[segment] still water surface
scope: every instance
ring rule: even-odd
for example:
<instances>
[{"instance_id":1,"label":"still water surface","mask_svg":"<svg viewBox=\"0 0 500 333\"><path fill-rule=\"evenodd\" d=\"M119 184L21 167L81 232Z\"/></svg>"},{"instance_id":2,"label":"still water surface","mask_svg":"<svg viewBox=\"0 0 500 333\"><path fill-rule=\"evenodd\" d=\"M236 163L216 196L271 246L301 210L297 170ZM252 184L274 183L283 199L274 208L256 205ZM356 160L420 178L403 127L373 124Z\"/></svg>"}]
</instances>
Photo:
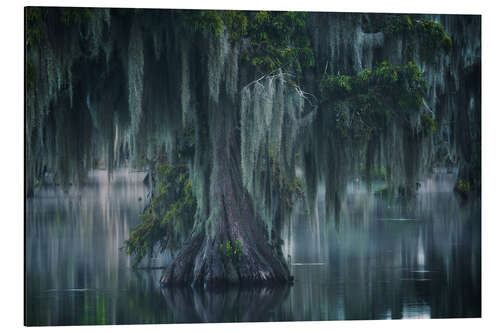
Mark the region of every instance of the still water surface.
<instances>
[{"instance_id":1,"label":"still water surface","mask_svg":"<svg viewBox=\"0 0 500 333\"><path fill-rule=\"evenodd\" d=\"M147 188L141 183L144 175L140 173L117 172L110 184L104 171L94 171L91 183L77 192L63 193L52 188L45 188L26 203L26 319L28 325L133 324L144 323L322 320L463 317L477 317L481 315L481 227L480 202L462 203L451 193L451 179L434 178L424 181L417 199L410 203L391 202L366 193L361 185L350 184L346 201L338 223L325 221L321 206L311 214L297 206L291 226L283 231L284 251L296 281L292 287L251 289L232 288L220 293L185 289L161 289L158 283L162 270L131 270L131 259L120 249L133 227L139 223L138 216L146 203ZM148 264L161 266L169 258L159 258Z\"/></svg>"}]
</instances>

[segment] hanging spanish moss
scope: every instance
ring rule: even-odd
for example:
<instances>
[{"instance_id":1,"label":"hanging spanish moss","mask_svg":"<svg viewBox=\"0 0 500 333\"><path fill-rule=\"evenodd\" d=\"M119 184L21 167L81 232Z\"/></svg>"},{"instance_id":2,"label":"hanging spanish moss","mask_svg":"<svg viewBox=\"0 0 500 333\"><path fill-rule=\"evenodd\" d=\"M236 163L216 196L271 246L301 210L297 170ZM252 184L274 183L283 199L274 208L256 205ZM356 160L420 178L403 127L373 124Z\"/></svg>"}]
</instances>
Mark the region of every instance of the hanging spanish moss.
<instances>
[{"instance_id":1,"label":"hanging spanish moss","mask_svg":"<svg viewBox=\"0 0 500 333\"><path fill-rule=\"evenodd\" d=\"M143 225L135 230L125 245L128 253L135 255L138 262L157 251L169 251L175 256L160 281L164 285L191 284L209 287L224 284L278 284L293 280L282 253L280 236L296 202L303 201L308 211L318 213L318 200L325 200L324 214L339 224L349 181L353 178L362 179L369 192L374 179L387 183L383 194L406 199L416 196L423 177L437 167L457 168L456 190L465 198L480 194L480 142L481 74L480 18L473 16L270 12L103 9L71 8L26 8L26 194L31 197L48 178L64 188L84 183L91 169L106 168L110 178L115 168L124 166L147 171L152 187L150 203L143 217Z\"/></svg>"}]
</instances>

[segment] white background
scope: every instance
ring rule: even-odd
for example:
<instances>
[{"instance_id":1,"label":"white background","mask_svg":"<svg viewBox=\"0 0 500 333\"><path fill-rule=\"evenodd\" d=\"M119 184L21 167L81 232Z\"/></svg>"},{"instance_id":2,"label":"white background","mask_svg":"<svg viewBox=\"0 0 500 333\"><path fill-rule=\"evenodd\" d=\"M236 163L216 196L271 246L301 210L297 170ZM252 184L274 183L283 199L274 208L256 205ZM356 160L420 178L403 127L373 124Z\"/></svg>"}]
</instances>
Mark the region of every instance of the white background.
<instances>
[{"instance_id":1,"label":"white background","mask_svg":"<svg viewBox=\"0 0 500 333\"><path fill-rule=\"evenodd\" d=\"M174 8L297 10L318 11L362 12L441 13L482 14L482 79L482 149L483 153L482 206L482 319L455 319L372 321L303 322L269 323L205 324L71 327L71 331L109 331L120 332L173 330L181 332L193 332L201 330L205 333L220 332L238 333L288 330L292 332L312 331L317 332L410 332L433 331L481 332L500 331L499 277L500 253L499 214L500 202L497 198L500 188L498 172L500 164L500 122L498 100L500 96L499 73L500 58L499 49L500 37L498 5L494 1L420 0L410 2L379 0L366 1L272 0L253 0L242 3L216 0L204 1L152 1L148 0L132 1L43 1L3 2L0 11L1 15L0 62L1 69L0 140L0 209L0 323L1 331L6 332L28 329L32 331L67 331L69 327L35 328L23 328L23 277L24 247L23 220L24 208L23 185L24 172L23 67L23 6L90 6L113 7Z\"/></svg>"}]
</instances>

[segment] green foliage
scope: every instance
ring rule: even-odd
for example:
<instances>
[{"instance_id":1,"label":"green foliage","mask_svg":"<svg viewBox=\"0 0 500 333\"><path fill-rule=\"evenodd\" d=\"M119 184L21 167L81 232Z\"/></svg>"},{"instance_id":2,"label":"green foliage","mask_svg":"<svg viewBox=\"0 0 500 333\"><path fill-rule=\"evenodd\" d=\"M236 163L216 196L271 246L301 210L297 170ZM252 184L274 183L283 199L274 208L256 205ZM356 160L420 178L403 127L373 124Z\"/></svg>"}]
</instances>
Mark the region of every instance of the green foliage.
<instances>
[{"instance_id":1,"label":"green foliage","mask_svg":"<svg viewBox=\"0 0 500 333\"><path fill-rule=\"evenodd\" d=\"M471 184L468 182L461 179L459 179L456 185L457 190L464 193L467 193L471 191Z\"/></svg>"},{"instance_id":2,"label":"green foliage","mask_svg":"<svg viewBox=\"0 0 500 333\"><path fill-rule=\"evenodd\" d=\"M152 257L157 247L160 253L168 249L177 249L182 242L187 236L192 227L196 208L196 201L192 191L192 184L189 178L188 168L181 166L173 166L166 163L161 163L156 166L154 174L156 178L155 194L152 199L151 203L140 217L142 223L134 228L128 240L125 241L125 250L128 255L135 255L135 266L139 264L146 256Z\"/></svg>"},{"instance_id":3,"label":"green foliage","mask_svg":"<svg viewBox=\"0 0 500 333\"><path fill-rule=\"evenodd\" d=\"M49 8L39 7L27 7L25 14L25 24L26 44L28 47L32 47L40 43L48 12L49 12ZM70 26L74 24L78 24L93 19L97 8L91 8L65 7L67 8L57 8L59 16L60 22L66 26Z\"/></svg>"},{"instance_id":4,"label":"green foliage","mask_svg":"<svg viewBox=\"0 0 500 333\"><path fill-rule=\"evenodd\" d=\"M41 42L43 32L46 27L45 22L49 9L42 7L27 7L25 13L25 29L26 47L30 48L38 46ZM60 22L67 26L74 24L83 22L92 18L96 9L90 8L77 8L71 7L69 8L57 8L59 14ZM33 89L36 77L36 69L34 64L26 56L26 83L28 89Z\"/></svg>"},{"instance_id":5,"label":"green foliage","mask_svg":"<svg viewBox=\"0 0 500 333\"><path fill-rule=\"evenodd\" d=\"M430 63L434 63L440 52L449 53L452 48L452 40L446 33L442 25L436 22L418 17L413 18L408 15L394 15L393 19L383 28L384 33L390 37L402 37L406 42L406 49L404 50L407 60L412 60L412 56L415 46L415 42L418 42L419 48L419 54L421 58Z\"/></svg>"},{"instance_id":6,"label":"green foliage","mask_svg":"<svg viewBox=\"0 0 500 333\"><path fill-rule=\"evenodd\" d=\"M321 89L328 93L329 97L341 99L345 99L350 95L352 91L351 82L352 77L344 75L330 75L324 77L320 83Z\"/></svg>"},{"instance_id":7,"label":"green foliage","mask_svg":"<svg viewBox=\"0 0 500 333\"><path fill-rule=\"evenodd\" d=\"M62 8L60 18L61 21L64 25L69 26L73 24L77 24L93 18L95 9L93 8L85 8L70 7L66 8Z\"/></svg>"},{"instance_id":8,"label":"green foliage","mask_svg":"<svg viewBox=\"0 0 500 333\"><path fill-rule=\"evenodd\" d=\"M295 177L293 185L293 189L296 194L298 194L303 195L304 187L304 180L302 179L303 178Z\"/></svg>"},{"instance_id":9,"label":"green foliage","mask_svg":"<svg viewBox=\"0 0 500 333\"><path fill-rule=\"evenodd\" d=\"M194 11L181 11L188 23L192 26L195 31L208 31L218 36L222 31L224 23L220 12L212 10L198 10Z\"/></svg>"},{"instance_id":10,"label":"green foliage","mask_svg":"<svg viewBox=\"0 0 500 333\"><path fill-rule=\"evenodd\" d=\"M310 67L314 66L315 61L313 52L306 28L307 13L303 12L275 12L261 11L250 14L248 32L251 44L250 51L246 57L249 62L259 68L264 72L268 72L278 68L289 67L301 72L303 67Z\"/></svg>"},{"instance_id":11,"label":"green foliage","mask_svg":"<svg viewBox=\"0 0 500 333\"><path fill-rule=\"evenodd\" d=\"M392 20L382 28L383 32L387 35L393 35L410 34L414 28L413 24L413 20L411 19L409 15L394 15Z\"/></svg>"},{"instance_id":12,"label":"green foliage","mask_svg":"<svg viewBox=\"0 0 500 333\"><path fill-rule=\"evenodd\" d=\"M426 91L426 83L421 72L416 65L410 62L403 66L393 66L385 61L373 70L363 70L355 76L335 75L327 75L320 81L320 89L323 106L328 110L335 113L336 125L341 134L345 136L351 135L357 139L369 139L383 128L387 121L396 121L405 126L410 127L410 117L412 112L418 112L421 108ZM434 120L426 115L422 115L422 124L426 133L435 128Z\"/></svg>"},{"instance_id":13,"label":"green foliage","mask_svg":"<svg viewBox=\"0 0 500 333\"><path fill-rule=\"evenodd\" d=\"M45 8L35 7L27 7L25 13L25 24L26 44L28 47L32 47L40 42L43 26L43 21L46 14Z\"/></svg>"},{"instance_id":14,"label":"green foliage","mask_svg":"<svg viewBox=\"0 0 500 333\"><path fill-rule=\"evenodd\" d=\"M288 67L301 72L303 67L313 67L315 62L313 52L306 28L307 12L281 12L261 11L257 12L228 10L224 11L202 10L200 11L190 11L182 13L189 24L197 31L208 31L216 35L220 34L225 27L230 35L231 39L235 41L246 38L250 41L250 48L243 58L248 62L257 67L263 72L267 73L278 68Z\"/></svg>"},{"instance_id":15,"label":"green foliage","mask_svg":"<svg viewBox=\"0 0 500 333\"><path fill-rule=\"evenodd\" d=\"M229 240L227 240L225 244L222 241L219 245L219 252L225 261L236 264L238 264L242 261L243 253L242 248L243 250L242 244L238 238L234 243Z\"/></svg>"},{"instance_id":16,"label":"green foliage","mask_svg":"<svg viewBox=\"0 0 500 333\"><path fill-rule=\"evenodd\" d=\"M374 167L373 170L372 175L374 178L375 179L379 179L383 180L386 179L387 173L387 171L385 167Z\"/></svg>"},{"instance_id":17,"label":"green foliage","mask_svg":"<svg viewBox=\"0 0 500 333\"><path fill-rule=\"evenodd\" d=\"M429 135L431 131L436 131L436 124L434 120L428 114L422 113L421 115L421 119L422 127L424 128L426 136L427 135Z\"/></svg>"},{"instance_id":18,"label":"green foliage","mask_svg":"<svg viewBox=\"0 0 500 333\"><path fill-rule=\"evenodd\" d=\"M238 40L247 35L248 31L247 32L248 26L248 20L247 13L242 11L228 10L222 12L222 17L223 21L229 32L233 40Z\"/></svg>"}]
</instances>

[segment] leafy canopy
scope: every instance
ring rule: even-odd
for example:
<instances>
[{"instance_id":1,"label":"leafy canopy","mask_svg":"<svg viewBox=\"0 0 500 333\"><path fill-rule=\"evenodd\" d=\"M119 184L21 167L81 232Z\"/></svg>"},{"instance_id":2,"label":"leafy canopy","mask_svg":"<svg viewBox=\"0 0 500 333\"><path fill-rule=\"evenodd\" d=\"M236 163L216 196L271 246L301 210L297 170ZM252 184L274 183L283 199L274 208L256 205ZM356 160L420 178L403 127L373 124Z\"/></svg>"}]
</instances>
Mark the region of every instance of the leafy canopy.
<instances>
[{"instance_id":1,"label":"leafy canopy","mask_svg":"<svg viewBox=\"0 0 500 333\"><path fill-rule=\"evenodd\" d=\"M290 67L300 72L304 66L313 67L315 62L310 40L307 33L306 23L308 13L304 12L238 11L217 11L204 10L200 11L190 11L185 14L188 21L196 30L205 30L218 35L226 28L232 40L248 39L250 44L243 59L255 66L265 74L278 68Z\"/></svg>"},{"instance_id":2,"label":"leafy canopy","mask_svg":"<svg viewBox=\"0 0 500 333\"><path fill-rule=\"evenodd\" d=\"M412 113L420 113L427 86L422 73L414 63L410 62L402 66L393 66L387 62L383 62L373 70L364 70L354 76L340 75L325 75L320 83L320 88L322 103L325 110L334 114L336 118L336 126L344 136L351 135L358 138L369 138L379 133L388 121L395 121L406 127L411 127L411 121ZM435 127L434 121L426 113L420 114L422 127L426 134Z\"/></svg>"},{"instance_id":3,"label":"leafy canopy","mask_svg":"<svg viewBox=\"0 0 500 333\"><path fill-rule=\"evenodd\" d=\"M413 54L418 43L418 48L419 56L425 61L431 63L435 63L441 52L448 54L452 48L452 40L446 33L443 27L440 23L425 19L418 16L412 18L410 15L394 15L390 21L382 29L385 35L391 38L403 38L406 42L406 48L404 51L407 57L407 60L411 60Z\"/></svg>"}]
</instances>

